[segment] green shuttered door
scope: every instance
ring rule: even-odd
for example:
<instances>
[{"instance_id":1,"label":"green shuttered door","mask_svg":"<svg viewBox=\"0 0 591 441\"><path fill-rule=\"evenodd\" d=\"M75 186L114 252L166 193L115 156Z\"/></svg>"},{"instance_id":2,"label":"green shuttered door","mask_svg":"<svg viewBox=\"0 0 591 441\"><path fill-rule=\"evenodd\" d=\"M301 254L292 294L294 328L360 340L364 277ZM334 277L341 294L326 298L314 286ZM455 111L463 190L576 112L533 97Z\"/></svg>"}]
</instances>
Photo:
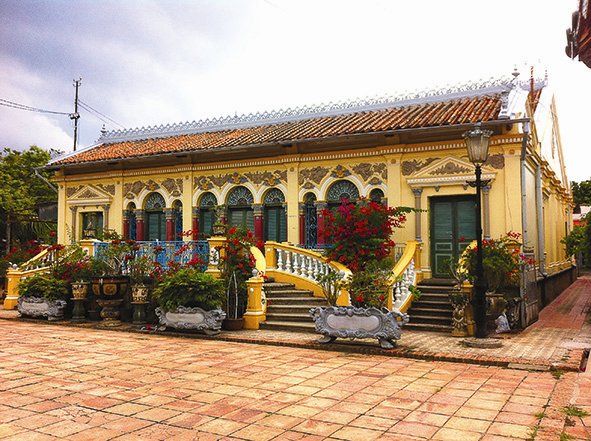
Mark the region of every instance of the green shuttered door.
<instances>
[{"instance_id":1,"label":"green shuttered door","mask_svg":"<svg viewBox=\"0 0 591 441\"><path fill-rule=\"evenodd\" d=\"M461 197L453 197L431 198L431 264L433 277L449 278L449 264L451 260L457 260L466 246L476 238L476 224L475 196L463 196Z\"/></svg>"}]
</instances>

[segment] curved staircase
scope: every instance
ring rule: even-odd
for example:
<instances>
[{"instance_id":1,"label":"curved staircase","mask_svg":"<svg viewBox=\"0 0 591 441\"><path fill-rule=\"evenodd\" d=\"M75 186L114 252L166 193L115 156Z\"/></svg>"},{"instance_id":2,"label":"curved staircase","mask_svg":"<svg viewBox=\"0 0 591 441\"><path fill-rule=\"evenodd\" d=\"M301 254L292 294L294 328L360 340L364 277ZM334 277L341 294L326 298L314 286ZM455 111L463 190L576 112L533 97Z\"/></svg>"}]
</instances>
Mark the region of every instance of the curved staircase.
<instances>
[{"instance_id":1,"label":"curved staircase","mask_svg":"<svg viewBox=\"0 0 591 441\"><path fill-rule=\"evenodd\" d=\"M309 312L310 308L326 305L326 301L322 298L314 297L311 291L297 289L294 284L288 283L272 282L266 282L263 286L267 304L266 321L259 324L261 329L281 330L303 332L314 332L315 326L310 316Z\"/></svg>"},{"instance_id":2,"label":"curved staircase","mask_svg":"<svg viewBox=\"0 0 591 441\"><path fill-rule=\"evenodd\" d=\"M422 293L419 299L413 300L412 305L407 312L410 317L410 321L404 328L415 330L450 333L452 329L452 315L453 309L449 299L449 293L454 289L454 282L448 279L428 279L421 282L417 287Z\"/></svg>"}]
</instances>

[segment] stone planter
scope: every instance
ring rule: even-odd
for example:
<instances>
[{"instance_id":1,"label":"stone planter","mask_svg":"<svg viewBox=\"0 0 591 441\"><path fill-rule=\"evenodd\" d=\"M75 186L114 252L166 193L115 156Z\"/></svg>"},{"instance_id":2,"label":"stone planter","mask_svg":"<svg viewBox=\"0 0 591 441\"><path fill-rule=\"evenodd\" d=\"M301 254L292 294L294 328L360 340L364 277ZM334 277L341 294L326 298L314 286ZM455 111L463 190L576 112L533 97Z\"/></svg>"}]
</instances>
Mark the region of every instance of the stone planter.
<instances>
[{"instance_id":1,"label":"stone planter","mask_svg":"<svg viewBox=\"0 0 591 441\"><path fill-rule=\"evenodd\" d=\"M90 286L90 282L86 282L81 281L77 282L73 282L71 285L72 291L72 295L73 299L78 300L84 300L87 298L88 292L88 287Z\"/></svg>"},{"instance_id":2,"label":"stone planter","mask_svg":"<svg viewBox=\"0 0 591 441\"><path fill-rule=\"evenodd\" d=\"M39 317L46 317L50 321L63 320L65 311L67 304L66 300L60 300L50 301L44 298L32 297L19 297L17 305L17 309L20 315L20 316Z\"/></svg>"},{"instance_id":3,"label":"stone planter","mask_svg":"<svg viewBox=\"0 0 591 441\"><path fill-rule=\"evenodd\" d=\"M225 318L222 323L222 327L224 330L231 331L237 331L243 329L244 325L244 318L242 317L240 318Z\"/></svg>"},{"instance_id":4,"label":"stone planter","mask_svg":"<svg viewBox=\"0 0 591 441\"><path fill-rule=\"evenodd\" d=\"M315 323L316 331L323 335L319 343L331 343L337 338L377 338L381 347L385 349L391 349L395 347L395 341L401 338L401 327L409 321L408 315L397 310L390 311L373 308L356 308L352 306L342 307L336 306L311 308L310 314Z\"/></svg>"},{"instance_id":5,"label":"stone planter","mask_svg":"<svg viewBox=\"0 0 591 441\"><path fill-rule=\"evenodd\" d=\"M71 284L72 294L72 299L74 304L72 312L72 321L81 321L85 320L86 316L86 312L84 304L86 302L88 294L88 289L90 285L90 282L79 281Z\"/></svg>"},{"instance_id":6,"label":"stone planter","mask_svg":"<svg viewBox=\"0 0 591 441\"><path fill-rule=\"evenodd\" d=\"M106 277L94 279L92 282L92 290L94 295L99 299L106 299L110 300L115 299L123 299L124 295L126 294L129 282L128 278L123 276L118 277Z\"/></svg>"},{"instance_id":7,"label":"stone planter","mask_svg":"<svg viewBox=\"0 0 591 441\"><path fill-rule=\"evenodd\" d=\"M469 305L470 299L460 292L453 295L450 294L450 302L453 308L452 317L452 336L459 337L464 337L469 335L468 331L467 310L467 306Z\"/></svg>"},{"instance_id":8,"label":"stone planter","mask_svg":"<svg viewBox=\"0 0 591 441\"><path fill-rule=\"evenodd\" d=\"M126 295L128 290L129 280L126 276L119 276L115 277L105 277L92 280L92 292L98 304L102 309L100 313L101 319L106 322L105 325L110 326L116 326L120 324L121 309L121 305L126 299Z\"/></svg>"},{"instance_id":9,"label":"stone planter","mask_svg":"<svg viewBox=\"0 0 591 441\"><path fill-rule=\"evenodd\" d=\"M131 298L133 303L148 303L149 286L144 284L132 284L131 287Z\"/></svg>"},{"instance_id":10,"label":"stone planter","mask_svg":"<svg viewBox=\"0 0 591 441\"><path fill-rule=\"evenodd\" d=\"M180 329L196 330L204 332L207 335L213 335L219 333L222 325L222 322L226 316L225 312L221 310L206 311L198 307L188 307L180 306L174 311L163 311L160 307L156 308L155 312L158 317L160 323L164 328L169 327Z\"/></svg>"}]
</instances>

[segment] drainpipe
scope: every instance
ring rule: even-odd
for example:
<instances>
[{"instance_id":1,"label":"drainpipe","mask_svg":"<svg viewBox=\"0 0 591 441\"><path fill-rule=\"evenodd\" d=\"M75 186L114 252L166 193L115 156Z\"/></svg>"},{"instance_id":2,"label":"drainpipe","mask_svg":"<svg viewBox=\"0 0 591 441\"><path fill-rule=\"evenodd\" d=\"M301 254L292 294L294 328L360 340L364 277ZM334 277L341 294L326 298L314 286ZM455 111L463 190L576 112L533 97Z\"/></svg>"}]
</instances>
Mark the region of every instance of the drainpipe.
<instances>
[{"instance_id":1,"label":"drainpipe","mask_svg":"<svg viewBox=\"0 0 591 441\"><path fill-rule=\"evenodd\" d=\"M520 175L521 197L522 238L523 247L529 246L527 215L526 173L526 160L527 148L529 137L529 121L523 121L523 135L520 158ZM522 271L520 281L520 294L522 299L527 298L527 275L525 271ZM527 305L520 308L520 319L522 326L526 326L527 322ZM525 300L521 303L524 304Z\"/></svg>"},{"instance_id":2,"label":"drainpipe","mask_svg":"<svg viewBox=\"0 0 591 441\"><path fill-rule=\"evenodd\" d=\"M57 193L58 193L58 190L50 181L40 174L38 169L37 168L33 168L35 175L46 183L51 189Z\"/></svg>"},{"instance_id":3,"label":"drainpipe","mask_svg":"<svg viewBox=\"0 0 591 441\"><path fill-rule=\"evenodd\" d=\"M544 230L545 228L543 214L543 206L542 183L542 168L541 163L538 163L536 170L535 191L536 189L536 206L538 242L538 251L539 271L544 278L546 277L545 266L545 257L544 252L545 248L544 237Z\"/></svg>"},{"instance_id":4,"label":"drainpipe","mask_svg":"<svg viewBox=\"0 0 591 441\"><path fill-rule=\"evenodd\" d=\"M521 200L522 227L523 243L525 247L529 243L527 217L527 205L526 182L526 159L527 147L529 136L529 121L523 122L523 136L520 159Z\"/></svg>"}]
</instances>

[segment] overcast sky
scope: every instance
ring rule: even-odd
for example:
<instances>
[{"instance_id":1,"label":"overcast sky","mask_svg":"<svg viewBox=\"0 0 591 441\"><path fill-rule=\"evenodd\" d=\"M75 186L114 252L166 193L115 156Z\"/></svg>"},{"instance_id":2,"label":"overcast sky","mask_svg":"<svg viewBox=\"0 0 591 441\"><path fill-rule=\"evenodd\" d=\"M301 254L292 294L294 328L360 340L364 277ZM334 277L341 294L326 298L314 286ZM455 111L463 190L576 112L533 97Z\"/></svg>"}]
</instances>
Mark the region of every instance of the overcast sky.
<instances>
[{"instance_id":1,"label":"overcast sky","mask_svg":"<svg viewBox=\"0 0 591 441\"><path fill-rule=\"evenodd\" d=\"M207 117L249 112L423 89L510 74L516 65L524 77L529 75L529 65L536 64L536 75L543 76L545 66L556 97L569 179L578 181L590 179L588 135L591 94L591 69L565 56L566 29L571 26L571 13L577 9L577 0L498 0L489 3L470 0L348 0L112 0L0 0L0 99L54 111L72 112L74 97L73 79L82 78L80 100L126 128L203 119ZM23 149L33 144L68 151L72 149L73 126L68 116L28 112L0 105L0 147ZM103 121L81 108L79 146L91 145L99 136ZM110 121L107 130L121 128Z\"/></svg>"}]
</instances>

